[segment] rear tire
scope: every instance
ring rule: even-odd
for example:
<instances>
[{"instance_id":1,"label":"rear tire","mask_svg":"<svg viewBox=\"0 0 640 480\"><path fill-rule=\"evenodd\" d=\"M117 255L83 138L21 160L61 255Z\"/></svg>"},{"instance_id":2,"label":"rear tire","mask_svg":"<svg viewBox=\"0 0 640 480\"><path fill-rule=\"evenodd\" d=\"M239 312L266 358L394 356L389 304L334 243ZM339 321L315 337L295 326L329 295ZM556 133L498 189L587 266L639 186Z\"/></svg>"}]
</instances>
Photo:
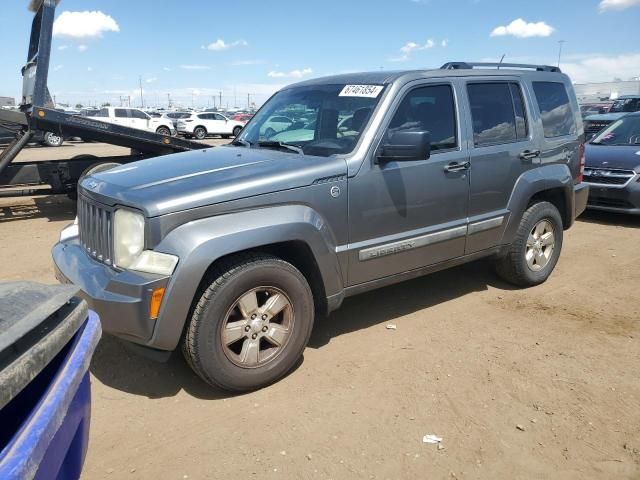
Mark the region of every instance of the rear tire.
<instances>
[{"instance_id":1,"label":"rear tire","mask_svg":"<svg viewBox=\"0 0 640 480\"><path fill-rule=\"evenodd\" d=\"M196 127L194 130L194 135L198 140L202 140L206 138L207 134L207 130L203 127Z\"/></svg>"},{"instance_id":2,"label":"rear tire","mask_svg":"<svg viewBox=\"0 0 640 480\"><path fill-rule=\"evenodd\" d=\"M43 137L43 141L42 142L45 146L52 147L58 147L62 145L64 141L64 138L51 132L46 132Z\"/></svg>"},{"instance_id":3,"label":"rear tire","mask_svg":"<svg viewBox=\"0 0 640 480\"><path fill-rule=\"evenodd\" d=\"M563 223L558 209L552 204L548 202L540 202L530 206L523 215L514 240L504 257L499 258L496 262L496 272L504 280L517 286L524 287L531 287L545 282L554 270L560 255L563 241Z\"/></svg>"},{"instance_id":4,"label":"rear tire","mask_svg":"<svg viewBox=\"0 0 640 480\"><path fill-rule=\"evenodd\" d=\"M233 129L233 136L236 137L241 133L243 127L237 126Z\"/></svg>"},{"instance_id":5,"label":"rear tire","mask_svg":"<svg viewBox=\"0 0 640 480\"><path fill-rule=\"evenodd\" d=\"M255 253L247 253L234 256L222 263L205 278L204 286L194 300L195 306L182 343L183 354L195 372L207 383L230 391L248 391L264 387L280 379L295 366L308 342L314 321L314 305L312 293L304 276L291 264L271 255Z\"/></svg>"}]
</instances>

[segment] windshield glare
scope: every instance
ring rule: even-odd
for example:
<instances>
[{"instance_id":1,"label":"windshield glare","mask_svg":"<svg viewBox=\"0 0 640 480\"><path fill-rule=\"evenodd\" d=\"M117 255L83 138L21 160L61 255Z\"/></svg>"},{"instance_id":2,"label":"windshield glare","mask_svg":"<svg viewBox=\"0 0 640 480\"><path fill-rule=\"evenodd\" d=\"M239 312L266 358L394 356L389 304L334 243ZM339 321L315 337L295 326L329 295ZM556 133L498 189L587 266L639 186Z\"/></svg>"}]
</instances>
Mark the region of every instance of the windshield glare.
<instances>
[{"instance_id":1,"label":"windshield glare","mask_svg":"<svg viewBox=\"0 0 640 480\"><path fill-rule=\"evenodd\" d=\"M348 90L344 84L335 85L316 85L286 89L275 94L246 126L239 138L240 142L249 142L253 146L258 146L262 142L279 142L300 147L305 154L324 156L339 154L347 154L353 151L372 114L382 95L382 87L373 88L375 96L357 96L364 94L354 89ZM368 95L373 95L369 89Z\"/></svg>"},{"instance_id":2,"label":"windshield glare","mask_svg":"<svg viewBox=\"0 0 640 480\"><path fill-rule=\"evenodd\" d=\"M597 135L591 142L592 144L601 145L636 145L640 144L640 116L630 116L621 119L613 123Z\"/></svg>"}]
</instances>

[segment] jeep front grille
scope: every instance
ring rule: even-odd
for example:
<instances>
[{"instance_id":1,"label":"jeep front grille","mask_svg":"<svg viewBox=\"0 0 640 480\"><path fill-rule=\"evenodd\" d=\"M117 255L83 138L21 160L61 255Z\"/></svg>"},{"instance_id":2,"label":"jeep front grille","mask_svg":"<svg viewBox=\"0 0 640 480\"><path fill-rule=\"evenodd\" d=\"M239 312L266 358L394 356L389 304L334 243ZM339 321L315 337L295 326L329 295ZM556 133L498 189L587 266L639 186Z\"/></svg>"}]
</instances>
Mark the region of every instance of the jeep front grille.
<instances>
[{"instance_id":1,"label":"jeep front grille","mask_svg":"<svg viewBox=\"0 0 640 480\"><path fill-rule=\"evenodd\" d=\"M604 168L592 168L586 167L584 173L584 181L588 183L604 185L611 185L624 186L635 176L635 172L631 170Z\"/></svg>"},{"instance_id":2,"label":"jeep front grille","mask_svg":"<svg viewBox=\"0 0 640 480\"><path fill-rule=\"evenodd\" d=\"M98 261L107 265L111 266L113 262L112 223L112 212L106 208L79 196L77 204L78 212L79 240L82 246L91 257Z\"/></svg>"}]
</instances>

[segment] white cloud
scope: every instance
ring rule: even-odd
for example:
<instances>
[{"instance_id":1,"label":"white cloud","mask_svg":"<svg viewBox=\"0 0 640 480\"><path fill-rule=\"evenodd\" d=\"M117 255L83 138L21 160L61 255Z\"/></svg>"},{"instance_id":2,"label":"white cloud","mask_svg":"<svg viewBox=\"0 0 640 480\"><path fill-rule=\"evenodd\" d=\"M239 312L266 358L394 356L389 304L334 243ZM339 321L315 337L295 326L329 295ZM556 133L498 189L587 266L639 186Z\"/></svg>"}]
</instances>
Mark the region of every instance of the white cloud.
<instances>
[{"instance_id":1,"label":"white cloud","mask_svg":"<svg viewBox=\"0 0 640 480\"><path fill-rule=\"evenodd\" d=\"M171 68L165 66L164 68L163 66L163 70L169 72L167 71L171 71Z\"/></svg>"},{"instance_id":2,"label":"white cloud","mask_svg":"<svg viewBox=\"0 0 640 480\"><path fill-rule=\"evenodd\" d=\"M502 36L514 36L518 38L541 37L549 37L555 29L542 21L536 23L532 22L528 23L520 17L510 23L509 25L496 27L490 34L491 37Z\"/></svg>"},{"instance_id":3,"label":"white cloud","mask_svg":"<svg viewBox=\"0 0 640 480\"><path fill-rule=\"evenodd\" d=\"M75 12L65 11L55 20L53 27L53 36L57 36L68 37L77 39L86 38L101 38L104 32L120 32L118 24L111 16L107 15L100 11L79 11Z\"/></svg>"},{"instance_id":4,"label":"white cloud","mask_svg":"<svg viewBox=\"0 0 640 480\"><path fill-rule=\"evenodd\" d=\"M640 0L601 0L599 7L600 12L603 12L611 10L623 10L631 7L640 5Z\"/></svg>"},{"instance_id":5,"label":"white cloud","mask_svg":"<svg viewBox=\"0 0 640 480\"><path fill-rule=\"evenodd\" d=\"M445 48L448 46L448 40L444 39L446 40L442 40L441 45L444 49Z\"/></svg>"},{"instance_id":6,"label":"white cloud","mask_svg":"<svg viewBox=\"0 0 640 480\"><path fill-rule=\"evenodd\" d=\"M87 66L87 71L89 72L93 71L93 69L90 65L88 68Z\"/></svg>"},{"instance_id":7,"label":"white cloud","mask_svg":"<svg viewBox=\"0 0 640 480\"><path fill-rule=\"evenodd\" d=\"M61 70L63 67L63 65L61 64L54 66L52 70L55 72Z\"/></svg>"},{"instance_id":8,"label":"white cloud","mask_svg":"<svg viewBox=\"0 0 640 480\"><path fill-rule=\"evenodd\" d=\"M88 46L83 44L82 44L77 47L77 50L82 53L83 52L85 52L88 48Z\"/></svg>"},{"instance_id":9,"label":"white cloud","mask_svg":"<svg viewBox=\"0 0 640 480\"><path fill-rule=\"evenodd\" d=\"M62 45L58 46L58 50L62 51L65 50L69 48L69 45L63 44L65 45Z\"/></svg>"},{"instance_id":10,"label":"white cloud","mask_svg":"<svg viewBox=\"0 0 640 480\"><path fill-rule=\"evenodd\" d=\"M146 81L144 82L148 83L152 83L157 81L159 79L156 77L150 77L144 80Z\"/></svg>"},{"instance_id":11,"label":"white cloud","mask_svg":"<svg viewBox=\"0 0 640 480\"><path fill-rule=\"evenodd\" d=\"M219 39L203 48L213 51L220 51L227 50L231 48L242 46L248 46L248 43L244 40L238 40L230 43L226 43L223 39Z\"/></svg>"},{"instance_id":12,"label":"white cloud","mask_svg":"<svg viewBox=\"0 0 640 480\"><path fill-rule=\"evenodd\" d=\"M180 65L180 68L186 70L210 70L211 67L206 65Z\"/></svg>"},{"instance_id":13,"label":"white cloud","mask_svg":"<svg viewBox=\"0 0 640 480\"><path fill-rule=\"evenodd\" d=\"M314 71L310 68L304 68L303 70L299 69L293 70L289 72L275 71L270 71L267 75L272 78L294 78L299 79L303 77L312 73Z\"/></svg>"},{"instance_id":14,"label":"white cloud","mask_svg":"<svg viewBox=\"0 0 640 480\"><path fill-rule=\"evenodd\" d=\"M433 39L428 39L425 44L419 44L415 42L409 42L400 48L400 56L389 59L395 62L401 62L406 61L410 59L411 55L414 51L427 50L435 47L436 43ZM443 40L441 44L443 47L446 46L446 40Z\"/></svg>"},{"instance_id":15,"label":"white cloud","mask_svg":"<svg viewBox=\"0 0 640 480\"><path fill-rule=\"evenodd\" d=\"M561 67L562 71L568 74L573 82L577 83L598 82L612 81L616 77L626 80L637 77L640 70L640 54L634 53L632 54L623 54L615 56L597 55L575 58L577 59L569 58L561 63Z\"/></svg>"}]
</instances>

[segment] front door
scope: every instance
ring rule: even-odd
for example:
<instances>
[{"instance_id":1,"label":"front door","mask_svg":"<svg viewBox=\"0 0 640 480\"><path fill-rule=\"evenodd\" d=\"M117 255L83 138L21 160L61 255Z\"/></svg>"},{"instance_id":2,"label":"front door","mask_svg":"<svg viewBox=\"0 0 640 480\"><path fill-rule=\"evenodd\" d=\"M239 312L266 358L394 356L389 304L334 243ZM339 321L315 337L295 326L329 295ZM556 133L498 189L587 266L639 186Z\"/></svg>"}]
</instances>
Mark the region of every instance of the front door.
<instances>
[{"instance_id":1,"label":"front door","mask_svg":"<svg viewBox=\"0 0 640 480\"><path fill-rule=\"evenodd\" d=\"M459 118L457 96L453 82L439 81L435 82L418 82L407 87L396 103L383 127L386 131L380 144L394 132L402 130L428 130L431 134L431 157L425 160L376 163L375 158L379 148L374 150L356 176L349 180L349 285L354 285L430 265L464 255L469 188L468 167L468 154L461 129L466 128Z\"/></svg>"}]
</instances>

